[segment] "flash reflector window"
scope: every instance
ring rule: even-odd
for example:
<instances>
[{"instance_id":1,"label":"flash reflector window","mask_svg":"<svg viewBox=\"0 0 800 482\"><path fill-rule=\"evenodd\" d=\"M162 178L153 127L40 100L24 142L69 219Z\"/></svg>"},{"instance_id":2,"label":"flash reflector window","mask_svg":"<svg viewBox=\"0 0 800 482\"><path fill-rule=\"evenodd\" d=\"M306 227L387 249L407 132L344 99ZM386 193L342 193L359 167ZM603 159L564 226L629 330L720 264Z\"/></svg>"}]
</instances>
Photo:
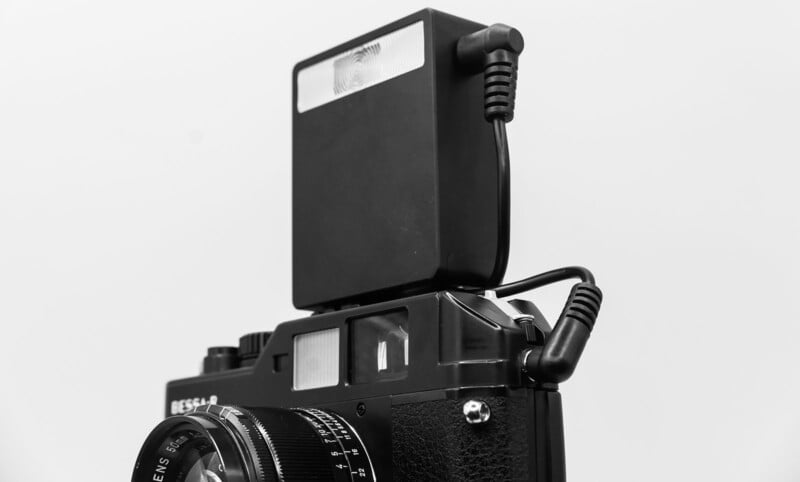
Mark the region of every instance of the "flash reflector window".
<instances>
[{"instance_id":1,"label":"flash reflector window","mask_svg":"<svg viewBox=\"0 0 800 482\"><path fill-rule=\"evenodd\" d=\"M338 385L339 381L339 328L333 328L294 336L294 359L293 386L294 390L304 390Z\"/></svg>"},{"instance_id":2,"label":"flash reflector window","mask_svg":"<svg viewBox=\"0 0 800 482\"><path fill-rule=\"evenodd\" d=\"M414 70L423 66L425 61L424 36L424 23L420 21L368 42L360 46L302 69L297 74L297 111L301 113Z\"/></svg>"}]
</instances>

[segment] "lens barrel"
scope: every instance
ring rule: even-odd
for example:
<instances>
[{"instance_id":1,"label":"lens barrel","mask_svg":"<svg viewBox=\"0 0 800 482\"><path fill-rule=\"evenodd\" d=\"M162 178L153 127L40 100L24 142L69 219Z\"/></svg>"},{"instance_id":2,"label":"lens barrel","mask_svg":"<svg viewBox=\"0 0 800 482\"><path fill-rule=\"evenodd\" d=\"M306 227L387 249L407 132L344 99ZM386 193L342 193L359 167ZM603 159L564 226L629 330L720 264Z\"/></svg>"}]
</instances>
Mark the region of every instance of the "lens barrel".
<instances>
[{"instance_id":1,"label":"lens barrel","mask_svg":"<svg viewBox=\"0 0 800 482\"><path fill-rule=\"evenodd\" d=\"M167 418L151 432L140 451L132 477L132 482L233 482L325 481L342 482L375 480L374 472L367 452L355 430L343 419L332 412L310 408L287 409L271 408L246 409L228 406L206 405L185 414Z\"/></svg>"}]
</instances>

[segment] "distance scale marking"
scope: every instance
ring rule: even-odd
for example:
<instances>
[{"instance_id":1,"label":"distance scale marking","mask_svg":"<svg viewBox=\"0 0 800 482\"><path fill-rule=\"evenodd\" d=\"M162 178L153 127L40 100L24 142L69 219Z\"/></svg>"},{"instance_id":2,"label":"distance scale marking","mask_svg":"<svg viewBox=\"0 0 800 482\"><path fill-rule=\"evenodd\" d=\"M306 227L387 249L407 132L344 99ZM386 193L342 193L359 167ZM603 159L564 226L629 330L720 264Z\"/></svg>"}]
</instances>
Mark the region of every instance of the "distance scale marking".
<instances>
[{"instance_id":1,"label":"distance scale marking","mask_svg":"<svg viewBox=\"0 0 800 482\"><path fill-rule=\"evenodd\" d=\"M309 421L329 449L328 454L337 480L375 482L375 476L371 461L365 448L357 433L346 421L335 415L318 409L308 408L299 408L294 410Z\"/></svg>"}]
</instances>

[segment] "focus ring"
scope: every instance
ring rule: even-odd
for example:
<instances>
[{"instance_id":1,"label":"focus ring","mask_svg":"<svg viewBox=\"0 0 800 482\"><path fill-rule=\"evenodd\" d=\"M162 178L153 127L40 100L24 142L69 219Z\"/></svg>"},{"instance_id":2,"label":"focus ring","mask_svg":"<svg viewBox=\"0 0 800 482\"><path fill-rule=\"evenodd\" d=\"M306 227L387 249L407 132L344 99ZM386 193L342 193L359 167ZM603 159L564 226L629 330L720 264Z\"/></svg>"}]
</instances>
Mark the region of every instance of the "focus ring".
<instances>
[{"instance_id":1,"label":"focus ring","mask_svg":"<svg viewBox=\"0 0 800 482\"><path fill-rule=\"evenodd\" d=\"M341 418L331 413L316 409L294 409L299 413L314 427L328 449L330 464L338 480L350 481L354 480L375 481L374 471L365 448L355 430Z\"/></svg>"},{"instance_id":2,"label":"focus ring","mask_svg":"<svg viewBox=\"0 0 800 482\"><path fill-rule=\"evenodd\" d=\"M299 414L293 411L275 408L257 408L248 410L250 414L258 420L266 435L271 450L279 480L286 482L319 481L340 481L329 461L329 454L322 439L311 424Z\"/></svg>"}]
</instances>

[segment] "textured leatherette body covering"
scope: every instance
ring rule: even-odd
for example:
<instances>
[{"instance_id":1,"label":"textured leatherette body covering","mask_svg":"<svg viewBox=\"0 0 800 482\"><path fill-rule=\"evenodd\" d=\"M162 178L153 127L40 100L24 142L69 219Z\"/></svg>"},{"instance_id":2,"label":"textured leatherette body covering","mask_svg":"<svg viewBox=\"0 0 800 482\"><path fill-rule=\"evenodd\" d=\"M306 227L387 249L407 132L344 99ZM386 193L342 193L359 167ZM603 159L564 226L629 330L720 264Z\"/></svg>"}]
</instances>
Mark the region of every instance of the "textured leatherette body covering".
<instances>
[{"instance_id":1,"label":"textured leatherette body covering","mask_svg":"<svg viewBox=\"0 0 800 482\"><path fill-rule=\"evenodd\" d=\"M518 398L496 397L476 397L490 405L491 417L486 423L471 425L467 423L461 409L466 399L458 400L448 399L396 405L392 408L392 445L393 481L484 481L529 480L526 400Z\"/></svg>"}]
</instances>

